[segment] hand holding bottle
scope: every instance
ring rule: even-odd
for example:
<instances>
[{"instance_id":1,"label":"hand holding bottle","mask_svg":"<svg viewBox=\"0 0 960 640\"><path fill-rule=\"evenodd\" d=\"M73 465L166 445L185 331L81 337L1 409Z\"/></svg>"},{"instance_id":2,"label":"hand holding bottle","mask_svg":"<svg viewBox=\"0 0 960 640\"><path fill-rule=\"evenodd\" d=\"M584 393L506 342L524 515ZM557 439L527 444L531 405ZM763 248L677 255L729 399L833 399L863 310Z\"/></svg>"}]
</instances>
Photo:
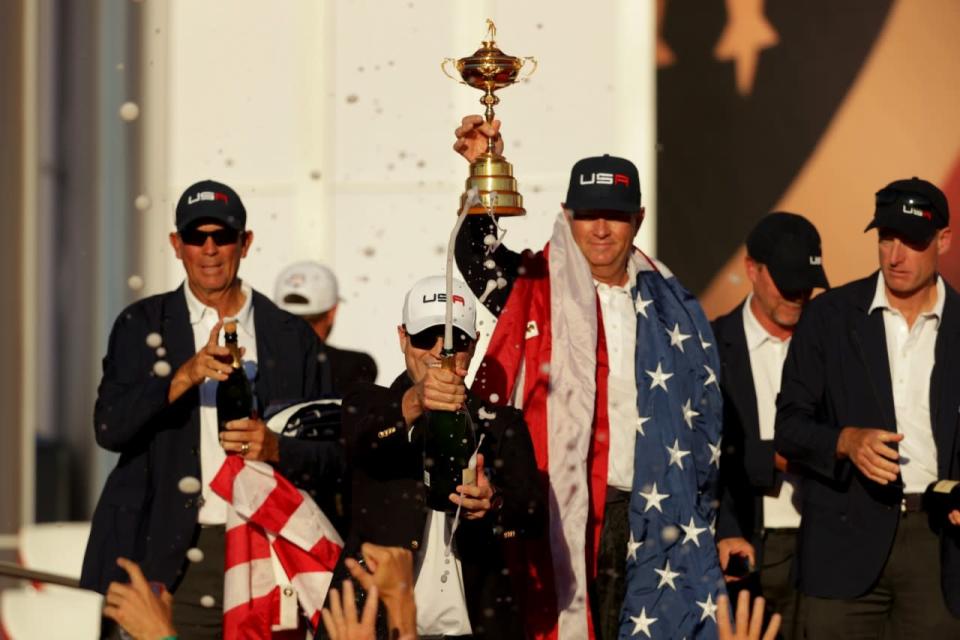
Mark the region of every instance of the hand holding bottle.
<instances>
[{"instance_id":1,"label":"hand holding bottle","mask_svg":"<svg viewBox=\"0 0 960 640\"><path fill-rule=\"evenodd\" d=\"M476 464L476 484L461 484L456 487L457 493L450 494L449 498L452 503L461 506L464 518L470 520L482 519L492 507L493 489L484 471L484 455L478 452ZM462 502L460 496L461 492L463 496Z\"/></svg>"},{"instance_id":2,"label":"hand holding bottle","mask_svg":"<svg viewBox=\"0 0 960 640\"><path fill-rule=\"evenodd\" d=\"M173 402L191 388L203 383L207 378L223 381L227 379L232 370L230 363L230 350L225 346L219 345L219 334L223 324L222 320L216 323L211 330L208 341L195 355L181 365L172 378L168 396L168 402Z\"/></svg>"},{"instance_id":3,"label":"hand holding bottle","mask_svg":"<svg viewBox=\"0 0 960 640\"><path fill-rule=\"evenodd\" d=\"M263 421L254 415L254 417L228 421L225 426L225 430L220 433L221 446L229 453L237 453L247 460L279 463L279 445L278 436L269 429Z\"/></svg>"}]
</instances>

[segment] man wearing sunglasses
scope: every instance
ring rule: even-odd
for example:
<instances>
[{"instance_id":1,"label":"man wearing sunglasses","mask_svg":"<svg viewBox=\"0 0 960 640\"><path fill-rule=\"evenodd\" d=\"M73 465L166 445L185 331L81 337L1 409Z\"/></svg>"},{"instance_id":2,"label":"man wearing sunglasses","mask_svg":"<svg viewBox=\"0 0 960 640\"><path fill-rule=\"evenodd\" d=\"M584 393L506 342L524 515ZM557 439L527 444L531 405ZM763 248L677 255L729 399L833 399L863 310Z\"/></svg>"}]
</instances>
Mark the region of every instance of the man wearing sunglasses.
<instances>
[{"instance_id":1,"label":"man wearing sunglasses","mask_svg":"<svg viewBox=\"0 0 960 640\"><path fill-rule=\"evenodd\" d=\"M421 638L447 637L524 638L519 608L503 559L504 543L539 533L545 511L545 495L539 482L530 438L519 410L494 406L472 395L463 383L476 345L476 301L464 283L455 279L452 293L455 372L440 368L446 304L445 277L428 277L416 283L406 294L398 337L406 368L389 387L366 384L357 385L344 401L344 433L352 469L352 523L342 557L356 557L364 543L404 547L414 552L416 561L415 594L418 632ZM454 534L454 516L425 506L423 442L429 412L463 410L468 413L479 447L476 484L459 487L463 494L461 515ZM462 504L460 496L450 495L450 505Z\"/></svg>"},{"instance_id":2,"label":"man wearing sunglasses","mask_svg":"<svg viewBox=\"0 0 960 640\"><path fill-rule=\"evenodd\" d=\"M774 448L802 471L803 510L799 533L796 577L806 605L806 637L820 639L843 638L960 638L960 603L960 510L947 513L927 512L923 492L938 479L960 479L958 425L960 394L960 298L938 273L938 261L951 245L948 202L942 191L928 181L912 178L891 183L877 193L874 216L866 230L877 229L880 272L820 295L807 306L795 331L783 370L775 430Z\"/></svg>"},{"instance_id":3,"label":"man wearing sunglasses","mask_svg":"<svg viewBox=\"0 0 960 640\"><path fill-rule=\"evenodd\" d=\"M208 180L191 185L178 200L170 244L185 270L186 280L177 290L139 300L119 315L111 333L95 410L95 432L98 444L121 457L108 478L95 512L81 579L82 586L104 592L111 581L125 580L116 562L118 555L138 562L149 579L161 582L174 594L176 626L186 638L218 638L223 627L224 533L228 505L208 487L228 453L270 463L296 484L308 478L317 483L341 473L342 457L338 444L306 442L275 436L259 417L229 422L223 434L218 434L216 388L232 369L220 336L225 318L235 318L246 371L254 391L256 410L261 415L272 405L317 397L319 392L318 341L306 322L281 310L238 277L239 266L253 242L253 232L246 228L246 211L236 191L221 183Z\"/></svg>"},{"instance_id":4,"label":"man wearing sunglasses","mask_svg":"<svg viewBox=\"0 0 960 640\"><path fill-rule=\"evenodd\" d=\"M829 288L822 264L821 238L813 224L800 215L777 211L762 217L746 238L745 270L753 289L744 302L713 323L722 365L720 378L724 399L723 453L719 472L723 489L717 524L717 538L721 565L731 582L766 598L768 612L782 614L781 634L785 640L800 637L794 632L802 611L791 573L800 518L799 479L773 447L774 421L782 368L793 332L814 290Z\"/></svg>"}]
</instances>

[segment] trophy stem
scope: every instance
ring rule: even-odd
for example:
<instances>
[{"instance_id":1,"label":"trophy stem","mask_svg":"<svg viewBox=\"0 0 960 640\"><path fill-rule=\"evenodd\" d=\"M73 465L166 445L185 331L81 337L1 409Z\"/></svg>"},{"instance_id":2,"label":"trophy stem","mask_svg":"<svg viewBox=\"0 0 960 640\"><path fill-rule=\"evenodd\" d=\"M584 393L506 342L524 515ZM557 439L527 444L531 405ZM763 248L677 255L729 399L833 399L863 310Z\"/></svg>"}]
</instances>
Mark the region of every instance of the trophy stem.
<instances>
[{"instance_id":1,"label":"trophy stem","mask_svg":"<svg viewBox=\"0 0 960 640\"><path fill-rule=\"evenodd\" d=\"M494 110L494 105L499 103L499 99L494 93L494 89L489 83L486 87L486 93L481 99L481 103L485 105L485 119L487 123L492 124L495 115ZM495 155L495 142L494 138L488 138L487 143L487 153L492 156Z\"/></svg>"}]
</instances>

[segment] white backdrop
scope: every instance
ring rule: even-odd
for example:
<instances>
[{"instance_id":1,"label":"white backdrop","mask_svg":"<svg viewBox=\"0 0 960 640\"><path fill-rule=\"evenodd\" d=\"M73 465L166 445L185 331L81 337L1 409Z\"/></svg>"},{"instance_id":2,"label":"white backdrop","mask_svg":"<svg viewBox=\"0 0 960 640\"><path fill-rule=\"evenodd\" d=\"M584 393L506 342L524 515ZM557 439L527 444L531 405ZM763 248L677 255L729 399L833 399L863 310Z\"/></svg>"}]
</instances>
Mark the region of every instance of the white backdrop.
<instances>
[{"instance_id":1,"label":"white backdrop","mask_svg":"<svg viewBox=\"0 0 960 640\"><path fill-rule=\"evenodd\" d=\"M146 72L140 125L145 127L145 195L150 199L143 240L145 294L167 290L182 281L182 267L173 258L165 237L173 227L173 202L188 184L207 177L230 183L243 197L256 241L240 272L255 288L272 296L274 278L289 261L314 258L335 268L344 298L331 343L370 351L378 361L381 382L389 381L402 367L395 336L404 292L420 276L442 272L446 245L468 165L451 150L453 131L463 114L480 112L479 91L449 81L439 70L442 58L467 56L480 46L488 16L498 24L498 45L510 55L538 57L540 67L530 81L503 90L497 112L502 121L506 156L513 164L528 214L506 222L508 247L543 246L565 192L569 168L579 157L608 153L629 157L638 163L648 216L638 244L652 252L655 220L654 5L653 0L601 0L572 8L542 0L520 3L468 0L420 0L408 2L340 1L176 0L147 4ZM492 320L485 316L480 332L487 336Z\"/></svg>"}]
</instances>

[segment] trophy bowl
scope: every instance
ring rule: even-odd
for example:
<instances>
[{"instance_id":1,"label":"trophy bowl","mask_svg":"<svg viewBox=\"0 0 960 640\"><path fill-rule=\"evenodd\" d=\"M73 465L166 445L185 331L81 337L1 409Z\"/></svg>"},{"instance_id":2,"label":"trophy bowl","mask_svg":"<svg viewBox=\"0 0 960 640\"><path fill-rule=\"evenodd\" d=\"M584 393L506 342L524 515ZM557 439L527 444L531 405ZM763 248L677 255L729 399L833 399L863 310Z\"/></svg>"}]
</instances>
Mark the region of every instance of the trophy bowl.
<instances>
[{"instance_id":1,"label":"trophy bowl","mask_svg":"<svg viewBox=\"0 0 960 640\"><path fill-rule=\"evenodd\" d=\"M536 70L537 62L533 57L516 57L505 54L495 45L496 26L488 19L488 34L481 47L470 56L458 59L446 58L441 65L443 72L452 79L458 80L446 70L448 63L455 68L461 83L485 92L480 101L485 107L485 121L492 124L495 116L494 107L500 101L495 92L519 81L521 71L529 61L532 65L525 77L530 76ZM465 192L461 197L461 209L464 203L465 193L472 187L477 187L481 203L469 209L469 214L488 214L511 216L524 215L522 196L517 190L517 185L512 166L502 155L496 153L494 140L489 138L487 149L471 163L469 176L466 181Z\"/></svg>"}]
</instances>

